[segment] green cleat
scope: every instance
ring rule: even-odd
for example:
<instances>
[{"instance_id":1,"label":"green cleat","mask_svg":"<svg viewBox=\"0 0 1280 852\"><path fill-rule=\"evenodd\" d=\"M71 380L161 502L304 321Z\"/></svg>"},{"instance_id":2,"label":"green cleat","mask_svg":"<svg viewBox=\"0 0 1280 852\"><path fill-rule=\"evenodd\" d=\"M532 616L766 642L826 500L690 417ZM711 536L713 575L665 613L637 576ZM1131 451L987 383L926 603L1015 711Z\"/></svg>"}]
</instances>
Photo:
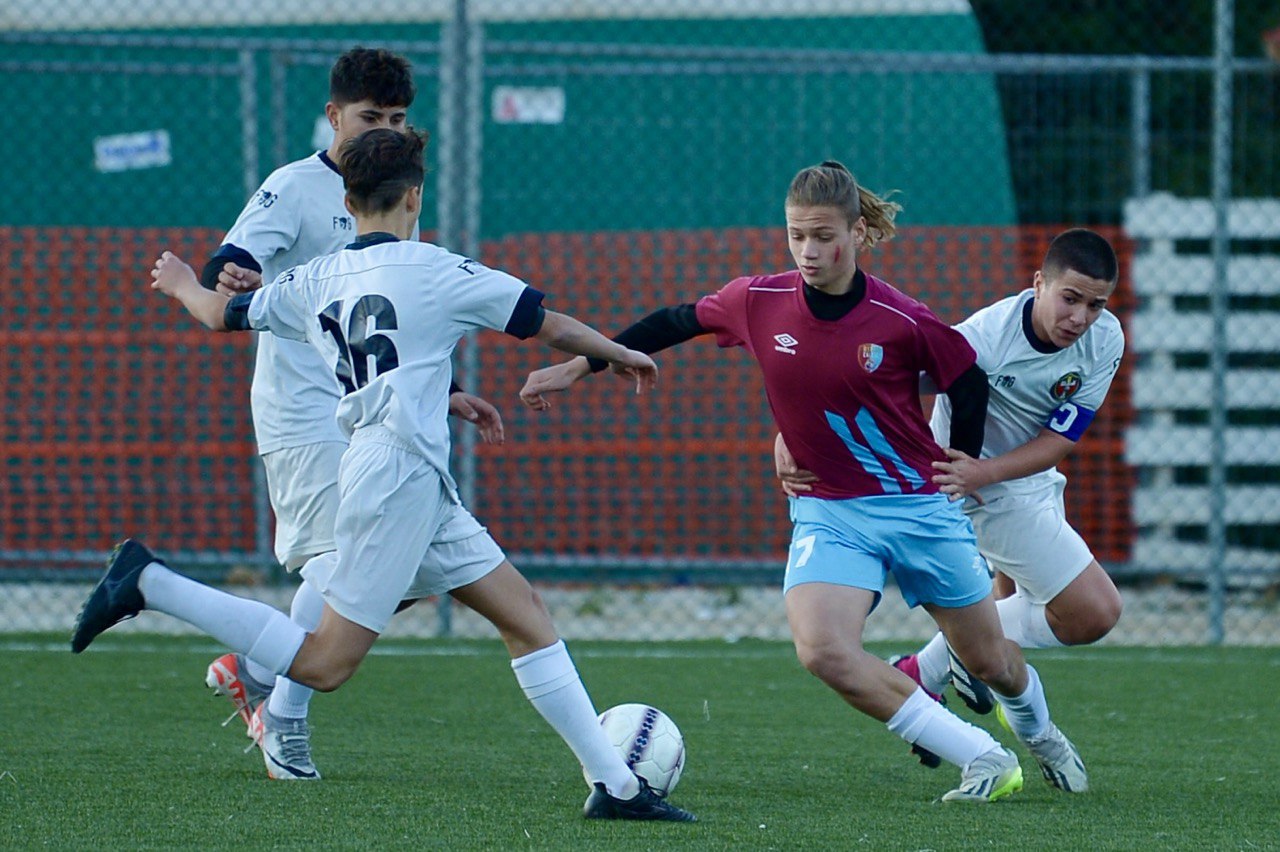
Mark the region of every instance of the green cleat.
<instances>
[{"instance_id":1,"label":"green cleat","mask_svg":"<svg viewBox=\"0 0 1280 852\"><path fill-rule=\"evenodd\" d=\"M1017 792L1023 788L1023 777L1021 768L1015 755L1002 747L998 747L976 758L964 768L960 786L942 796L943 802L958 802L981 803L993 802Z\"/></svg>"}]
</instances>

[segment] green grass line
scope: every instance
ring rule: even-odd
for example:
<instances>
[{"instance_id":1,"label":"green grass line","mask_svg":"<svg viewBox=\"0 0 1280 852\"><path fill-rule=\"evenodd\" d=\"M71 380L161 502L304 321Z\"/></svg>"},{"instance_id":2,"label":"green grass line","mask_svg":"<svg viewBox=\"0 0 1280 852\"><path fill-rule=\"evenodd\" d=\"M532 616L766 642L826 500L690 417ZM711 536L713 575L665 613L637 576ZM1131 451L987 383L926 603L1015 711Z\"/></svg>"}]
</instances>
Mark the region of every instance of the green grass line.
<instances>
[{"instance_id":1,"label":"green grass line","mask_svg":"<svg viewBox=\"0 0 1280 852\"><path fill-rule=\"evenodd\" d=\"M6 686L0 718L0 848L200 848L697 849L1278 849L1274 770L1280 763L1280 732L1270 688L1278 661L1275 649L1169 649L1097 648L1035 653L1056 721L1078 744L1091 772L1091 792L1072 798L1045 785L1024 750L1025 791L994 805L967 808L934 802L958 780L956 769L924 770L883 726L854 712L799 667L786 643L570 644L597 707L638 700L661 706L682 726L689 754L685 775L672 799L700 814L693 826L590 824L578 815L587 791L574 758L521 696L498 642L388 640L345 688L313 701L315 759L326 780L302 785L267 781L257 753L243 754L244 731L219 725L228 710L202 687L204 665L217 649L199 638L108 637L81 657L66 652L64 636L17 636L0 642ZM971 719L1011 745L1008 734L986 717Z\"/></svg>"}]
</instances>

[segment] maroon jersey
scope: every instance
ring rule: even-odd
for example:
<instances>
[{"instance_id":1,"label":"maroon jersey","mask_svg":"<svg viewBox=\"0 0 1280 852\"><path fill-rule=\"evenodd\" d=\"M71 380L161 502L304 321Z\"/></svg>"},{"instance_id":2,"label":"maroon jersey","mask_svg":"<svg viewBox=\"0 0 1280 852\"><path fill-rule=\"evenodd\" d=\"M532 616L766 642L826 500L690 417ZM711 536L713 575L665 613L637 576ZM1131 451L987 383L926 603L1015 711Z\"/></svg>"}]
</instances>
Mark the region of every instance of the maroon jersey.
<instances>
[{"instance_id":1,"label":"maroon jersey","mask_svg":"<svg viewBox=\"0 0 1280 852\"><path fill-rule=\"evenodd\" d=\"M794 271L777 275L739 278L696 303L698 323L715 334L720 347L744 346L759 362L774 419L798 464L819 476L811 495L830 500L889 494L931 494L939 491L931 481L933 461L947 458L935 441L919 402L920 372L925 372L943 391L977 360L973 349L961 334L942 322L926 306L872 276L866 276L866 295L853 310L835 322L815 319L805 301L801 273Z\"/></svg>"}]
</instances>

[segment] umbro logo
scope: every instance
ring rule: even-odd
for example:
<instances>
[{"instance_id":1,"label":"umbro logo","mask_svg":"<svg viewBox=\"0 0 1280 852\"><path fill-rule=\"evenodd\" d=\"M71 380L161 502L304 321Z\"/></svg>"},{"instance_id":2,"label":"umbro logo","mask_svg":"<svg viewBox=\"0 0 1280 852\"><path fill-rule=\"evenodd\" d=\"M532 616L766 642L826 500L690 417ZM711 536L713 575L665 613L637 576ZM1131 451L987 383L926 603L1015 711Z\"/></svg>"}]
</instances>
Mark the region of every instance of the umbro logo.
<instances>
[{"instance_id":1,"label":"umbro logo","mask_svg":"<svg viewBox=\"0 0 1280 852\"><path fill-rule=\"evenodd\" d=\"M798 340L789 334L783 333L774 336L774 338L777 344L774 350L788 354L794 355L797 354L795 347L798 345Z\"/></svg>"}]
</instances>

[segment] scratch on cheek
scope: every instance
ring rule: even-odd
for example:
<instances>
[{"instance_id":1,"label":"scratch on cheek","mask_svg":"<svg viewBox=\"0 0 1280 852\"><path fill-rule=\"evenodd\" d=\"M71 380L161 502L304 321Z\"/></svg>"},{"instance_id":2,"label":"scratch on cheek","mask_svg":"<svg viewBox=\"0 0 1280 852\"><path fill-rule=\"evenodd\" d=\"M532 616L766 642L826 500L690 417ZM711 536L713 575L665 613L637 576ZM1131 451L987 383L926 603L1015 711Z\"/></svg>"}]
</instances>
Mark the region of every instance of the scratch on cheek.
<instances>
[{"instance_id":1,"label":"scratch on cheek","mask_svg":"<svg viewBox=\"0 0 1280 852\"><path fill-rule=\"evenodd\" d=\"M834 258L834 261L838 263L841 257L841 247L836 247Z\"/></svg>"}]
</instances>

